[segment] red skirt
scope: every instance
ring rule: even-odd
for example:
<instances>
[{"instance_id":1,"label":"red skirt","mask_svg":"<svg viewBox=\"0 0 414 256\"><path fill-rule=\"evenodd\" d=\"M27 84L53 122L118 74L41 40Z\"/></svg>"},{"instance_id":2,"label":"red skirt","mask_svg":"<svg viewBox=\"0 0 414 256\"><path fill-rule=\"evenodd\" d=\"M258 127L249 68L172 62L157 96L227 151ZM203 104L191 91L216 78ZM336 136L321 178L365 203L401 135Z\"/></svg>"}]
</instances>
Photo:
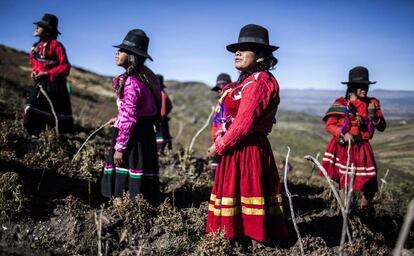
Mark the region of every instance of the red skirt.
<instances>
[{"instance_id":1,"label":"red skirt","mask_svg":"<svg viewBox=\"0 0 414 256\"><path fill-rule=\"evenodd\" d=\"M259 133L255 133L247 137L239 146L223 155L217 169L209 205L208 216L206 228L207 232L217 232L219 229L224 230L227 238L232 239L245 236L261 242L269 241L269 239L279 239L287 236L287 230L284 219L281 189L274 158L269 142L265 134Z\"/></svg>"},{"instance_id":2,"label":"red skirt","mask_svg":"<svg viewBox=\"0 0 414 256\"><path fill-rule=\"evenodd\" d=\"M322 160L322 165L332 179L339 183L341 188L345 187L346 172L349 171L346 184L350 184L351 172L356 170L356 175L354 178L354 190L374 193L374 192L378 191L377 176L377 169L373 151L369 141L365 140L358 144L351 144L349 155L350 159L347 170L348 144L342 146L337 143L337 138L333 137L327 146L327 148ZM319 172L319 175L323 176L322 172Z\"/></svg>"}]
</instances>

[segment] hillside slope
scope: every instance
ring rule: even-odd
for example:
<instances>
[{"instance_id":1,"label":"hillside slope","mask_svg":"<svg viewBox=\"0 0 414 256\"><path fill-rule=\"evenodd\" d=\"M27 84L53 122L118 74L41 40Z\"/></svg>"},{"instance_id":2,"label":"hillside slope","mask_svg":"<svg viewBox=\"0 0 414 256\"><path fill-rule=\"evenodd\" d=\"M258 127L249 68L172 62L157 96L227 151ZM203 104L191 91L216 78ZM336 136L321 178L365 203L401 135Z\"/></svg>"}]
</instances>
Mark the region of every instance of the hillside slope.
<instances>
[{"instance_id":1,"label":"hillside slope","mask_svg":"<svg viewBox=\"0 0 414 256\"><path fill-rule=\"evenodd\" d=\"M182 149L188 147L195 133L204 125L216 98L207 85L194 82L167 81L167 90L174 102L174 109L171 116L171 130L174 137L174 150L160 157L160 178L163 203L155 208L140 197L134 202L125 197L119 206L105 199L100 194L99 178L102 166L108 150L111 133L109 128L102 129L73 160L74 155L89 134L116 113L115 99L110 88L111 79L81 69L73 68L69 80L73 87L72 98L76 129L73 137L57 137L52 130L46 131L36 140L29 137L22 128L22 107L24 96L30 84L27 54L0 45L0 255L95 255L107 249L110 255L299 255L299 245L293 228L286 196L284 198L289 235L282 243L256 247L242 248L231 245L221 234L205 235L205 225L212 180L205 152L210 143L210 132L208 127L197 139L194 148L194 154ZM318 116L294 112L280 111L277 116L278 122L269 137L279 165L284 160L288 146L292 149L290 160L294 167L288 176L288 186L292 196L294 210L307 255L338 255L342 218L337 205L324 180L312 173L310 165L303 160L304 155L322 153L329 137ZM383 189L374 202L374 210L366 212L353 211L349 218L353 241L345 245L345 254L350 255L389 255L395 243L409 199L414 196L410 180L412 176L412 120L390 122L387 132L375 136L374 149L379 156L382 175L384 168L390 168L390 172L395 178ZM412 231L406 244L408 248L414 247L414 233Z\"/></svg>"}]
</instances>

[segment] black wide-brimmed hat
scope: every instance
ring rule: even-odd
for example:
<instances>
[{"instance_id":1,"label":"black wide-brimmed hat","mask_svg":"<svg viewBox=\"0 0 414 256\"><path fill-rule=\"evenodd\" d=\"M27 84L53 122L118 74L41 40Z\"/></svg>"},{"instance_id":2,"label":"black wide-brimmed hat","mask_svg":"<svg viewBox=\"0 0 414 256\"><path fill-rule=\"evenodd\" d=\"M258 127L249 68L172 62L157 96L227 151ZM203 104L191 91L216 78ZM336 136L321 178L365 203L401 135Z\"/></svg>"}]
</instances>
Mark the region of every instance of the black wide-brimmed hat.
<instances>
[{"instance_id":1,"label":"black wide-brimmed hat","mask_svg":"<svg viewBox=\"0 0 414 256\"><path fill-rule=\"evenodd\" d=\"M347 82L340 82L343 84L348 84L346 85L355 84L365 84L367 85L376 83L376 81L370 81L369 78L369 73L367 68L360 66L359 66L352 68L349 72L349 81Z\"/></svg>"},{"instance_id":2,"label":"black wide-brimmed hat","mask_svg":"<svg viewBox=\"0 0 414 256\"><path fill-rule=\"evenodd\" d=\"M61 34L58 30L58 19L56 15L46 13L41 19L40 21L32 23L37 25L39 25L38 26L46 28L56 32L59 34Z\"/></svg>"},{"instance_id":3,"label":"black wide-brimmed hat","mask_svg":"<svg viewBox=\"0 0 414 256\"><path fill-rule=\"evenodd\" d=\"M216 85L210 90L215 91L222 90L223 88L226 84L231 83L231 79L230 75L229 75L225 73L222 73L218 75L216 82Z\"/></svg>"},{"instance_id":4,"label":"black wide-brimmed hat","mask_svg":"<svg viewBox=\"0 0 414 256\"><path fill-rule=\"evenodd\" d=\"M164 78L161 74L157 74L157 77L159 81L161 88L165 88L166 86L164 84Z\"/></svg>"},{"instance_id":5,"label":"black wide-brimmed hat","mask_svg":"<svg viewBox=\"0 0 414 256\"><path fill-rule=\"evenodd\" d=\"M274 46L269 44L269 34L267 29L261 26L254 24L249 24L241 28L239 35L238 42L233 44L227 45L227 50L234 53L241 47L247 46L260 49L267 51L272 52L278 49L280 47Z\"/></svg>"},{"instance_id":6,"label":"black wide-brimmed hat","mask_svg":"<svg viewBox=\"0 0 414 256\"><path fill-rule=\"evenodd\" d=\"M148 58L152 61L154 60L151 57L147 52L149 43L149 39L144 31L140 29L134 29L128 32L128 33L120 45L112 46L116 48L124 49L140 56L142 56Z\"/></svg>"}]
</instances>

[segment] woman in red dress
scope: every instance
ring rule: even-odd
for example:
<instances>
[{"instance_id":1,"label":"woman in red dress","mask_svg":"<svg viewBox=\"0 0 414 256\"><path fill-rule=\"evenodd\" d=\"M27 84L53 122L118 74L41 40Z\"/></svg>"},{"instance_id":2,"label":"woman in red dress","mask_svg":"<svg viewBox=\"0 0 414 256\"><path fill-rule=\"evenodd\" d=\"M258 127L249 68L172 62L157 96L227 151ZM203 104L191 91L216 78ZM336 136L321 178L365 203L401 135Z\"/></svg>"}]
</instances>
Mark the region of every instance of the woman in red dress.
<instances>
[{"instance_id":1,"label":"woman in red dress","mask_svg":"<svg viewBox=\"0 0 414 256\"><path fill-rule=\"evenodd\" d=\"M40 21L34 23L35 27L34 36L39 37L39 41L34 44L30 53L30 62L32 66L31 77L34 83L34 85L29 96L26 101L25 106L24 125L28 133L34 137L38 136L40 132L44 130L46 126L53 127L56 125L51 107L45 96L40 91L40 86L44 89L51 101L58 119L58 128L60 133L69 133L73 132L73 120L71 106L70 96L68 91L66 79L69 74L71 66L68 60L64 46L57 39L59 33L58 28L58 18L52 14L45 14Z\"/></svg>"},{"instance_id":2,"label":"woman in red dress","mask_svg":"<svg viewBox=\"0 0 414 256\"><path fill-rule=\"evenodd\" d=\"M333 136L328 145L322 161L322 165L327 171L330 177L340 184L340 195L343 202L344 200L344 190L345 186L349 186L351 178L350 173L356 171L354 179L354 183L353 190L361 192L360 208L366 208L372 201L374 194L378 190L377 181L377 168L373 152L369 140L372 139L375 130L384 131L387 126L380 107L380 103L376 98L372 98L367 96L369 85L376 83L369 81L369 71L364 67L357 66L349 71L349 82L342 82L347 85L347 91L345 97L341 97L335 100L323 119L327 129ZM348 152L349 150L349 162L347 166ZM351 141L351 146L348 148L349 141ZM345 176L348 171L348 177Z\"/></svg>"},{"instance_id":3,"label":"woman in red dress","mask_svg":"<svg viewBox=\"0 0 414 256\"><path fill-rule=\"evenodd\" d=\"M241 73L238 80L230 92L223 99L228 114L227 121L231 123L227 132L212 145L208 151L210 156L221 155L221 160L216 173L210 201L206 228L207 232L215 232L220 229L225 231L226 237L231 240L247 237L257 242L267 242L272 239L282 238L288 235L284 219L281 189L272 150L267 137L276 121L275 116L279 103L279 85L269 70L276 65L277 61L272 52L279 48L269 44L268 31L263 27L251 24L243 27L240 32L238 43L228 45L227 49L235 54L235 66Z\"/></svg>"}]
</instances>

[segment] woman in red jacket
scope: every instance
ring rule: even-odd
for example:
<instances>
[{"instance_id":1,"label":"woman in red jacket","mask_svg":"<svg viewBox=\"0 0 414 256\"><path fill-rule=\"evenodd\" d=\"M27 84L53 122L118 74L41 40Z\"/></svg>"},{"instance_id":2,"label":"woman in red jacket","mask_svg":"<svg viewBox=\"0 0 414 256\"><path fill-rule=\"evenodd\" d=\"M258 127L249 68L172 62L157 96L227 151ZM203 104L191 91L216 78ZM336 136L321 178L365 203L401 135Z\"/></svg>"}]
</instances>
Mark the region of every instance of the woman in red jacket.
<instances>
[{"instance_id":1,"label":"woman in red jacket","mask_svg":"<svg viewBox=\"0 0 414 256\"><path fill-rule=\"evenodd\" d=\"M206 228L208 232L214 232L220 229L225 231L226 237L231 240L247 237L254 241L265 242L286 236L287 232L284 220L281 190L275 162L270 144L267 137L276 121L275 116L279 103L279 85L269 70L276 65L277 61L272 52L279 48L269 44L268 30L263 27L251 24L243 27L240 32L238 43L228 45L227 49L235 54L235 66L241 73L239 78L234 87L223 99L228 114L227 121L231 123L226 133L211 146L208 151L210 156L221 155L221 160L216 173L210 201Z\"/></svg>"},{"instance_id":2,"label":"woman in red jacket","mask_svg":"<svg viewBox=\"0 0 414 256\"><path fill-rule=\"evenodd\" d=\"M40 86L44 89L52 102L53 106L58 118L58 128L61 133L73 132L73 121L70 98L67 88L66 79L70 71L70 65L64 47L60 42L56 40L59 33L57 28L58 24L58 18L52 14L45 14L40 21L33 23L36 24L34 36L39 37L39 41L34 44L30 53L30 60L32 67L31 77L35 84L25 105L25 111L24 124L29 134L36 136L47 126L53 127L56 125L51 107L44 95L40 91Z\"/></svg>"},{"instance_id":3,"label":"woman in red jacket","mask_svg":"<svg viewBox=\"0 0 414 256\"><path fill-rule=\"evenodd\" d=\"M333 136L328 145L322 161L322 165L327 171L330 177L340 183L340 196L344 202L344 190L345 186L349 186L351 178L350 173L356 171L354 178L354 183L353 190L361 192L360 208L366 208L371 202L375 193L378 189L377 182L377 168L373 152L369 140L373 137L375 130L384 131L386 127L386 123L381 110L379 101L375 98L371 98L367 96L369 85L377 82L370 82L368 70L364 67L359 66L350 70L349 75L349 81L342 84L347 84L346 95L335 100L323 119L327 129ZM347 167L348 152L349 150L349 162ZM351 144L350 148L348 148L349 141Z\"/></svg>"},{"instance_id":4,"label":"woman in red jacket","mask_svg":"<svg viewBox=\"0 0 414 256\"><path fill-rule=\"evenodd\" d=\"M173 104L171 100L165 90L164 77L158 73L157 75L161 88L161 104L160 119L159 128L156 135L157 149L159 154L164 154L165 148L172 151L172 138L170 134L169 123L169 119L170 121L169 115L173 108Z\"/></svg>"}]
</instances>

